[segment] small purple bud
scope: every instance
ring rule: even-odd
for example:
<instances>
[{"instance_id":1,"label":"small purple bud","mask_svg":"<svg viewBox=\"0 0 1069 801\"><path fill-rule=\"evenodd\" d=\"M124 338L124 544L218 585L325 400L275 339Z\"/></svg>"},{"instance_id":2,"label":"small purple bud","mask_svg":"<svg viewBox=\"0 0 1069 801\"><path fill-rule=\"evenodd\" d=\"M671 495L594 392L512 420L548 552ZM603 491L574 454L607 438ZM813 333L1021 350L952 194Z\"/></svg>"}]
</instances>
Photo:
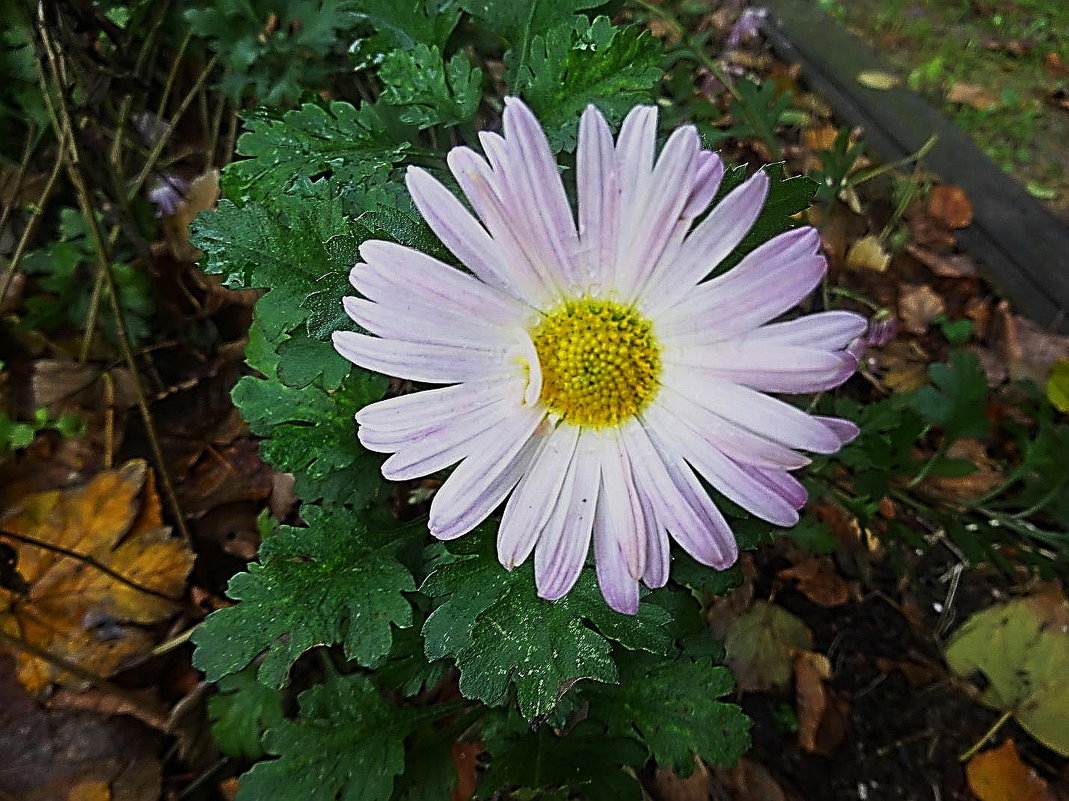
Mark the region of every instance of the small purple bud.
<instances>
[{"instance_id":1,"label":"small purple bud","mask_svg":"<svg viewBox=\"0 0 1069 801\"><path fill-rule=\"evenodd\" d=\"M757 39L762 21L768 17L768 10L762 7L751 7L744 11L733 26L726 41L726 47L730 49L736 48L743 44Z\"/></svg>"},{"instance_id":2,"label":"small purple bud","mask_svg":"<svg viewBox=\"0 0 1069 801\"><path fill-rule=\"evenodd\" d=\"M188 182L179 176L171 173L156 173L153 178L152 183L147 192L147 198L158 207L155 214L157 218L173 215L184 200L184 194L188 188Z\"/></svg>"}]
</instances>

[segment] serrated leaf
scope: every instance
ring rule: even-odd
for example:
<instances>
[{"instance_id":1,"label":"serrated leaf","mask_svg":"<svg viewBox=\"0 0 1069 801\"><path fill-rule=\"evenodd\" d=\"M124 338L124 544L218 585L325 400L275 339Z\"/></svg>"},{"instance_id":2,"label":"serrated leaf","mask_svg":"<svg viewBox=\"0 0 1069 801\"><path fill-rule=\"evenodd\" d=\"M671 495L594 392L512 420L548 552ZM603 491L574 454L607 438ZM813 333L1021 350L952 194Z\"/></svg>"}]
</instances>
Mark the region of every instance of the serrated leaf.
<instances>
[{"instance_id":1,"label":"serrated leaf","mask_svg":"<svg viewBox=\"0 0 1069 801\"><path fill-rule=\"evenodd\" d=\"M394 50L385 56L379 71L379 77L385 85L380 101L400 108L399 116L402 121L422 129L435 125L451 126L469 122L473 119L481 99L482 70L472 66L465 56L457 53L445 63L438 47L431 47L421 44L410 50Z\"/></svg>"},{"instance_id":2,"label":"serrated leaf","mask_svg":"<svg viewBox=\"0 0 1069 801\"><path fill-rule=\"evenodd\" d=\"M249 158L232 162L224 170L222 182L227 195L232 199L246 198L273 205L276 194L290 191L297 182L319 176L328 176L334 185L347 188L385 183L395 165L400 163L409 144L394 138L376 108L368 104L357 107L343 101L334 101L328 104L306 104L284 113L262 108L245 117L246 130L238 139L236 149L238 154Z\"/></svg>"},{"instance_id":3,"label":"serrated leaf","mask_svg":"<svg viewBox=\"0 0 1069 801\"><path fill-rule=\"evenodd\" d=\"M540 120L554 149L572 149L575 145L579 116L589 103L595 103L612 124L618 123L633 105L652 100L651 90L662 77L660 44L652 35L636 27L615 28L607 17L601 16L591 23L580 17L533 38L527 66L517 70L512 89L521 93Z\"/></svg>"},{"instance_id":4,"label":"serrated leaf","mask_svg":"<svg viewBox=\"0 0 1069 801\"><path fill-rule=\"evenodd\" d=\"M212 734L221 751L230 756L253 760L261 758L264 754L260 741L263 732L280 724L284 718L279 690L261 685L256 679L255 668L249 667L242 671L222 678L218 684L218 693L208 700L208 712L212 722Z\"/></svg>"},{"instance_id":5,"label":"serrated leaf","mask_svg":"<svg viewBox=\"0 0 1069 801\"><path fill-rule=\"evenodd\" d=\"M635 653L621 665L621 684L617 687L593 687L590 691L592 713L607 723L610 734L636 738L643 743L659 766L669 768L681 776L688 776L694 769L696 755L713 764L732 765L748 748L751 722L737 705L715 700L732 692L734 684L730 670L704 659L692 660L684 657L669 663Z\"/></svg>"},{"instance_id":6,"label":"serrated leaf","mask_svg":"<svg viewBox=\"0 0 1069 801\"><path fill-rule=\"evenodd\" d=\"M944 430L947 443L966 437L986 437L989 427L986 415L987 382L985 373L976 355L961 350L951 354L948 364L933 364L927 369L933 384L917 390L913 400L913 406L928 422L941 426Z\"/></svg>"},{"instance_id":7,"label":"serrated leaf","mask_svg":"<svg viewBox=\"0 0 1069 801\"><path fill-rule=\"evenodd\" d=\"M299 696L301 716L295 721L286 720L265 735L264 746L269 753L279 755L278 759L260 762L241 777L236 801L385 801L391 796L395 777L403 771L405 758L404 739L409 734L413 720L412 713L394 706L381 697L366 677L356 674L347 676L332 676L326 683L308 689Z\"/></svg>"},{"instance_id":8,"label":"serrated leaf","mask_svg":"<svg viewBox=\"0 0 1069 801\"><path fill-rule=\"evenodd\" d=\"M306 187L307 195L281 195L273 199L271 210L254 203L240 207L229 201L220 201L217 211L201 212L192 224L190 242L206 253L202 266L206 272L224 275L224 285L232 287L270 289L257 303L256 312L265 335L273 340L309 319L311 313L303 304L310 295L329 286L339 308L347 287L346 276L351 264L340 264L334 260L335 251L328 250L326 243L338 237L359 238L342 212L340 200L324 182Z\"/></svg>"},{"instance_id":9,"label":"serrated leaf","mask_svg":"<svg viewBox=\"0 0 1069 801\"><path fill-rule=\"evenodd\" d=\"M258 681L272 688L286 684L291 663L311 647L341 643L346 657L369 667L378 664L389 652L392 642L391 626L405 627L412 624L412 609L402 593L416 589L411 574L395 557L397 543L390 533L371 535L360 517L342 507L327 510L306 504L301 511L309 528L282 527L261 545L260 562L231 579L227 595L241 603L212 613L192 637L197 647L193 661L212 682L244 668L258 655L266 653L257 673Z\"/></svg>"},{"instance_id":10,"label":"serrated leaf","mask_svg":"<svg viewBox=\"0 0 1069 801\"><path fill-rule=\"evenodd\" d=\"M460 14L455 0L361 0L355 12L356 17L366 22L376 29L378 35L371 44L373 48L381 52L410 49L419 44L443 48L458 21Z\"/></svg>"},{"instance_id":11,"label":"serrated leaf","mask_svg":"<svg viewBox=\"0 0 1069 801\"><path fill-rule=\"evenodd\" d=\"M425 649L430 660L453 656L461 673L459 685L463 695L493 705L505 702L511 685L515 685L521 713L530 719L549 713L579 679L611 683L618 679L610 640L629 648L663 653L672 645L665 629L669 617L663 609L644 603L635 617L618 614L606 605L588 569L570 593L558 601L550 602L537 598L530 564L507 573L489 552L474 555L463 555L436 568L420 589L435 598L438 604L424 625Z\"/></svg>"},{"instance_id":12,"label":"serrated leaf","mask_svg":"<svg viewBox=\"0 0 1069 801\"><path fill-rule=\"evenodd\" d=\"M302 389L312 384L317 378L321 378L320 385L323 389L330 390L337 389L349 373L352 365L337 353L331 343L325 342L302 335L297 335L282 342L278 349L279 360L277 368L278 376L282 383L291 388Z\"/></svg>"},{"instance_id":13,"label":"serrated leaf","mask_svg":"<svg viewBox=\"0 0 1069 801\"><path fill-rule=\"evenodd\" d=\"M541 797L560 792L562 797L578 797L591 801L638 801L643 795L635 777L624 770L624 765L641 766L646 760L645 750L631 737L607 736L595 724L585 721L572 728L565 736L559 736L547 725L496 741L486 742L492 757L490 767L480 783L479 794L482 798L494 797L500 791L520 788L542 792Z\"/></svg>"}]
</instances>

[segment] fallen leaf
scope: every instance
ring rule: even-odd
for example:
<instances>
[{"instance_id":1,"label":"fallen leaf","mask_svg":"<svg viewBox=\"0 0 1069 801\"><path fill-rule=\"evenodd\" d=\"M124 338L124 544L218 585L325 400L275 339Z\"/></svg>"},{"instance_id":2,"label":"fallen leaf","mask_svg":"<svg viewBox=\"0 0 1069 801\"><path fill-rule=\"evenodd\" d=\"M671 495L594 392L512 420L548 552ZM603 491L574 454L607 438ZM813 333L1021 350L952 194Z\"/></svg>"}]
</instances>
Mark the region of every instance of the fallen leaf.
<instances>
[{"instance_id":1,"label":"fallen leaf","mask_svg":"<svg viewBox=\"0 0 1069 801\"><path fill-rule=\"evenodd\" d=\"M813 636L808 626L798 618L781 607L762 601L755 601L751 607L736 618L728 628L724 642L726 663L737 677L739 691L763 691L786 688L791 680L795 651L812 649Z\"/></svg>"},{"instance_id":2,"label":"fallen leaf","mask_svg":"<svg viewBox=\"0 0 1069 801\"><path fill-rule=\"evenodd\" d=\"M825 655L810 651L800 651L795 654L794 663L796 695L796 707L799 727L798 738L800 747L811 753L817 752L817 733L827 705L827 698L823 681L831 677L831 663Z\"/></svg>"},{"instance_id":3,"label":"fallen leaf","mask_svg":"<svg viewBox=\"0 0 1069 801\"><path fill-rule=\"evenodd\" d=\"M973 210L971 202L965 192L957 186L941 185L935 187L929 195L927 203L927 214L950 229L956 229L963 228L971 224L973 217Z\"/></svg>"},{"instance_id":4,"label":"fallen leaf","mask_svg":"<svg viewBox=\"0 0 1069 801\"><path fill-rule=\"evenodd\" d=\"M1065 64L1057 53L1050 51L1045 53L1043 61L1045 70L1049 76L1056 79L1063 78L1069 78L1069 65Z\"/></svg>"},{"instance_id":5,"label":"fallen leaf","mask_svg":"<svg viewBox=\"0 0 1069 801\"><path fill-rule=\"evenodd\" d=\"M185 193L185 197L174 213L163 218L163 229L173 255L178 261L193 261L199 258L201 252L189 244L188 226L201 211L214 209L220 193L219 186L220 172L216 169L212 169L192 180Z\"/></svg>"},{"instance_id":6,"label":"fallen leaf","mask_svg":"<svg viewBox=\"0 0 1069 801\"><path fill-rule=\"evenodd\" d=\"M787 795L768 769L755 760L741 757L733 768L714 767L714 776L732 796L737 801L786 801ZM715 798L722 798L720 794Z\"/></svg>"},{"instance_id":7,"label":"fallen leaf","mask_svg":"<svg viewBox=\"0 0 1069 801\"><path fill-rule=\"evenodd\" d=\"M708 801L711 794L712 776L707 766L699 759L695 759L695 770L685 778L679 776L667 768L657 767L653 781L654 787L658 801Z\"/></svg>"},{"instance_id":8,"label":"fallen leaf","mask_svg":"<svg viewBox=\"0 0 1069 801\"><path fill-rule=\"evenodd\" d=\"M984 751L973 757L966 766L966 775L969 787L979 801L1056 801L1056 797L1047 784L1036 772L1021 761L1013 740L1008 740L1000 746Z\"/></svg>"},{"instance_id":9,"label":"fallen leaf","mask_svg":"<svg viewBox=\"0 0 1069 801\"><path fill-rule=\"evenodd\" d=\"M995 462L991 459L983 442L974 438L963 438L953 442L946 452L945 458L970 462L976 467L970 474L957 476L945 476L929 475L924 481L921 486L931 489L945 497L957 499L975 499L984 495L1002 482L1004 476L996 468Z\"/></svg>"},{"instance_id":10,"label":"fallen leaf","mask_svg":"<svg viewBox=\"0 0 1069 801\"><path fill-rule=\"evenodd\" d=\"M883 384L892 392L909 392L925 385L929 382L927 369L930 359L923 349L915 342L895 339L880 350L877 357L880 377Z\"/></svg>"},{"instance_id":11,"label":"fallen leaf","mask_svg":"<svg viewBox=\"0 0 1069 801\"><path fill-rule=\"evenodd\" d=\"M867 235L856 241L850 248L846 257L846 266L854 271L870 270L881 272L886 271L891 261L891 256L885 249L879 238L873 235Z\"/></svg>"},{"instance_id":12,"label":"fallen leaf","mask_svg":"<svg viewBox=\"0 0 1069 801\"><path fill-rule=\"evenodd\" d=\"M822 607L829 608L845 604L849 599L849 587L846 581L837 571L831 559L813 556L789 568L782 570L777 574L780 579L795 582L797 589L811 601Z\"/></svg>"},{"instance_id":13,"label":"fallen leaf","mask_svg":"<svg viewBox=\"0 0 1069 801\"><path fill-rule=\"evenodd\" d=\"M170 536L170 529L162 525L158 498L145 461L133 460L117 470L103 471L86 484L68 489L43 492L26 496L0 519L0 540L16 551L20 573L31 588L23 595L0 589L0 630L104 677L117 671L127 659L148 651L154 641L146 626L164 620L175 612L194 558L186 543ZM37 692L54 682L80 684L58 666L24 653L19 653L18 678L30 692ZM45 548L6 533L49 545Z\"/></svg>"},{"instance_id":14,"label":"fallen leaf","mask_svg":"<svg viewBox=\"0 0 1069 801\"><path fill-rule=\"evenodd\" d=\"M992 607L972 615L955 634L946 649L945 657L952 670L966 678L979 674L987 684L978 697L983 703L996 709L1011 712L1021 726L1040 742L1063 756L1069 756L1069 650L1069 604L1057 588L1046 592Z\"/></svg>"},{"instance_id":15,"label":"fallen leaf","mask_svg":"<svg viewBox=\"0 0 1069 801\"><path fill-rule=\"evenodd\" d=\"M833 146L838 134L839 129L835 126L830 124L824 124L817 127L812 127L808 128L803 131L803 142L806 149L815 151L824 150L828 150Z\"/></svg>"},{"instance_id":16,"label":"fallen leaf","mask_svg":"<svg viewBox=\"0 0 1069 801\"><path fill-rule=\"evenodd\" d=\"M873 70L859 72L856 77L858 83L866 88L883 91L889 90L899 85L901 81L899 77L891 73Z\"/></svg>"},{"instance_id":17,"label":"fallen leaf","mask_svg":"<svg viewBox=\"0 0 1069 801\"><path fill-rule=\"evenodd\" d=\"M1069 358L1064 358L1056 361L1046 385L1046 394L1049 401L1055 408L1064 413L1069 413Z\"/></svg>"},{"instance_id":18,"label":"fallen leaf","mask_svg":"<svg viewBox=\"0 0 1069 801\"><path fill-rule=\"evenodd\" d=\"M450 753L452 762L457 775L457 781L452 789L451 796L452 801L468 801L474 794L477 782L477 758L486 750L482 742L456 742L451 747Z\"/></svg>"},{"instance_id":19,"label":"fallen leaf","mask_svg":"<svg viewBox=\"0 0 1069 801\"><path fill-rule=\"evenodd\" d=\"M955 82L947 92L946 98L949 103L969 106L977 110L984 111L1000 105L999 97L991 90L981 85L967 82Z\"/></svg>"},{"instance_id":20,"label":"fallen leaf","mask_svg":"<svg viewBox=\"0 0 1069 801\"><path fill-rule=\"evenodd\" d=\"M1069 358L1069 338L1046 330L1026 318L1009 312L1008 305L1000 305L998 310L1003 332L1000 348L1010 377L1014 379L1028 379L1040 386L1044 386L1058 361Z\"/></svg>"},{"instance_id":21,"label":"fallen leaf","mask_svg":"<svg viewBox=\"0 0 1069 801\"><path fill-rule=\"evenodd\" d=\"M977 274L975 261L968 254L957 254L943 255L912 242L907 242L904 248L907 252L927 267L936 275L942 277L969 277Z\"/></svg>"},{"instance_id":22,"label":"fallen leaf","mask_svg":"<svg viewBox=\"0 0 1069 801\"><path fill-rule=\"evenodd\" d=\"M946 307L944 299L928 285L906 285L901 286L898 302L898 315L907 331L918 335L926 332L931 322L946 311Z\"/></svg>"}]
</instances>

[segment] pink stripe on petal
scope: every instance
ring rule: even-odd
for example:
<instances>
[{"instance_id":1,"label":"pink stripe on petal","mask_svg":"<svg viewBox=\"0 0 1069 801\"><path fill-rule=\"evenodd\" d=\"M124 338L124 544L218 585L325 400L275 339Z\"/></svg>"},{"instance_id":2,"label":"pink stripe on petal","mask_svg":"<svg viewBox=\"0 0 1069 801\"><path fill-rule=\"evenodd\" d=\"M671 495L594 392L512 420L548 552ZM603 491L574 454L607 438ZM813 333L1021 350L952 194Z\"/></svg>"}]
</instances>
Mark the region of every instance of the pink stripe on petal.
<instances>
[{"instance_id":1,"label":"pink stripe on petal","mask_svg":"<svg viewBox=\"0 0 1069 801\"><path fill-rule=\"evenodd\" d=\"M670 568L670 549L669 538L666 526L659 520L651 499L644 493L639 484L636 471L636 486L646 526L646 551L645 560L646 566L642 576L642 582L652 589L665 586L669 578Z\"/></svg>"},{"instance_id":2,"label":"pink stripe on petal","mask_svg":"<svg viewBox=\"0 0 1069 801\"><path fill-rule=\"evenodd\" d=\"M535 575L539 598L556 601L570 590L580 574L589 550L600 485L600 467L601 453L595 432L582 432L565 481L552 513L540 535L535 550Z\"/></svg>"},{"instance_id":3,"label":"pink stripe on petal","mask_svg":"<svg viewBox=\"0 0 1069 801\"><path fill-rule=\"evenodd\" d=\"M698 154L696 173L692 190L681 216L688 219L692 219L702 214L706 210L718 191L725 171L723 163L718 154L710 151L702 151Z\"/></svg>"},{"instance_id":4,"label":"pink stripe on petal","mask_svg":"<svg viewBox=\"0 0 1069 801\"><path fill-rule=\"evenodd\" d=\"M854 423L844 419L819 416L813 416L813 418L828 427L840 441L844 445L855 439L860 433L860 428Z\"/></svg>"},{"instance_id":5,"label":"pink stripe on petal","mask_svg":"<svg viewBox=\"0 0 1069 801\"><path fill-rule=\"evenodd\" d=\"M497 548L499 562L509 570L524 562L533 550L541 532L553 510L553 499L558 498L574 454L579 436L579 427L559 425L546 436L542 447L534 458L530 470L525 474L506 504L499 529Z\"/></svg>"},{"instance_id":6,"label":"pink stripe on petal","mask_svg":"<svg viewBox=\"0 0 1069 801\"><path fill-rule=\"evenodd\" d=\"M765 173L759 172L727 195L693 231L683 244L673 263L660 272L657 283L649 288L652 297L648 302L653 313L670 307L684 297L735 249L752 227L760 213L768 193L769 179Z\"/></svg>"},{"instance_id":7,"label":"pink stripe on petal","mask_svg":"<svg viewBox=\"0 0 1069 801\"><path fill-rule=\"evenodd\" d=\"M778 345L791 345L832 350L839 350L847 346L851 341L865 333L868 327L868 321L863 317L852 312L835 310L806 315L793 320L765 325L750 331L746 336L748 342L760 341Z\"/></svg>"},{"instance_id":8,"label":"pink stripe on petal","mask_svg":"<svg viewBox=\"0 0 1069 801\"><path fill-rule=\"evenodd\" d=\"M508 352L504 349L494 350L432 344L416 344L378 338L351 332L335 332L332 337L335 348L345 358L364 368L392 376L430 383L452 383L493 378L506 374Z\"/></svg>"},{"instance_id":9,"label":"pink stripe on petal","mask_svg":"<svg viewBox=\"0 0 1069 801\"><path fill-rule=\"evenodd\" d=\"M519 294L507 275L504 259L497 244L486 230L467 210L455 195L423 169L409 166L406 176L406 185L417 208L431 229L451 252L480 279L511 294Z\"/></svg>"},{"instance_id":10,"label":"pink stripe on petal","mask_svg":"<svg viewBox=\"0 0 1069 801\"><path fill-rule=\"evenodd\" d=\"M783 470L768 470L742 465L743 470L754 475L755 479L767 485L795 509L801 509L808 500L808 492L802 484L793 476Z\"/></svg>"},{"instance_id":11,"label":"pink stripe on petal","mask_svg":"<svg viewBox=\"0 0 1069 801\"><path fill-rule=\"evenodd\" d=\"M543 435L539 431L544 415L541 410L524 408L487 430L469 456L462 461L436 493L431 505L429 527L432 535L441 540L454 539L467 533L484 520L508 495L528 468Z\"/></svg>"}]
</instances>

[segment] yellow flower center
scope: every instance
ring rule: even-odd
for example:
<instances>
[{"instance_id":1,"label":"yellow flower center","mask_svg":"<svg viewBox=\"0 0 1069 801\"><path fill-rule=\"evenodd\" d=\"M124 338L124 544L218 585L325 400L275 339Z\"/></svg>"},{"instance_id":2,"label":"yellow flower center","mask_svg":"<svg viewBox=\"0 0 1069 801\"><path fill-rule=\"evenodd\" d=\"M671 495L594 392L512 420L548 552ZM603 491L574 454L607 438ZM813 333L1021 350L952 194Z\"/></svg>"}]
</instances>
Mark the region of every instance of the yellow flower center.
<instances>
[{"instance_id":1,"label":"yellow flower center","mask_svg":"<svg viewBox=\"0 0 1069 801\"><path fill-rule=\"evenodd\" d=\"M639 413L654 397L658 388L661 369L660 348L653 334L652 325L632 307L604 299L583 298L568 301L547 314L531 332L542 373L541 403L569 424L597 428L616 425Z\"/></svg>"}]
</instances>

